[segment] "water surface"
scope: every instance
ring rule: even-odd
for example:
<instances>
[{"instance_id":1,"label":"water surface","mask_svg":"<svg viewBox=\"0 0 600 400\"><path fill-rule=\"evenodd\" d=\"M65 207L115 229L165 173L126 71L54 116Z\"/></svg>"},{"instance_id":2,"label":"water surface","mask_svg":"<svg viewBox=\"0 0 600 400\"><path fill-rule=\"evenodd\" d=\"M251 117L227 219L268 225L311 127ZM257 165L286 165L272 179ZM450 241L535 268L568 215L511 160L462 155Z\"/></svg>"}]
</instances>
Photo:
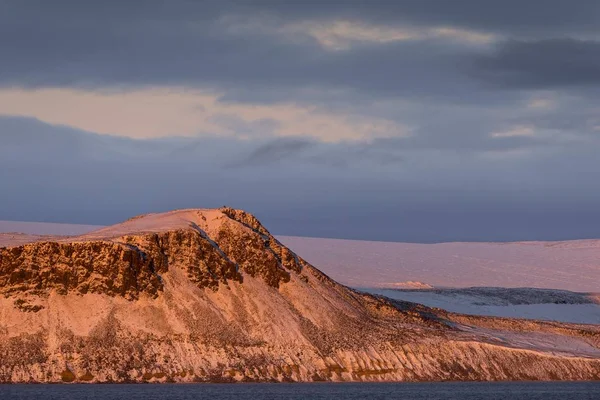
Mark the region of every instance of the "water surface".
<instances>
[{"instance_id":1,"label":"water surface","mask_svg":"<svg viewBox=\"0 0 600 400\"><path fill-rule=\"evenodd\" d=\"M76 400L115 400L119 399L140 400L160 400L164 399L183 400L201 399L220 400L232 400L319 399L370 399L374 400L393 399L409 399L436 400L441 399L464 400L489 400L512 399L543 400L600 400L600 382L584 382L564 383L560 382L476 383L466 383L331 383L287 384L181 384L177 385L163 384L117 385L0 385L0 399L5 400L9 399L30 400L36 399L59 400L65 399Z\"/></svg>"}]
</instances>

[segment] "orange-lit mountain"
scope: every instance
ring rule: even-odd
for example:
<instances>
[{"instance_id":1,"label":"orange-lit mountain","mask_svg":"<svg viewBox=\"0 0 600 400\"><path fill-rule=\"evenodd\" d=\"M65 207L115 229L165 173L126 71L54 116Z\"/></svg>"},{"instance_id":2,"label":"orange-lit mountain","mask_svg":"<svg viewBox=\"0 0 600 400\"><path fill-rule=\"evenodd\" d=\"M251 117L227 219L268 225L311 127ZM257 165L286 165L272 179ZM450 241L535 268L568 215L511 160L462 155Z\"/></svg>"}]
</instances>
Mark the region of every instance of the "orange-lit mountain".
<instances>
[{"instance_id":1,"label":"orange-lit mountain","mask_svg":"<svg viewBox=\"0 0 600 400\"><path fill-rule=\"evenodd\" d=\"M23 237L0 243L0 297L0 382L285 381L338 381L600 379L600 326L578 325L459 315L406 302L399 302L361 293L338 284L278 242L251 214L230 208L186 210L140 216L119 224L77 237Z\"/></svg>"}]
</instances>

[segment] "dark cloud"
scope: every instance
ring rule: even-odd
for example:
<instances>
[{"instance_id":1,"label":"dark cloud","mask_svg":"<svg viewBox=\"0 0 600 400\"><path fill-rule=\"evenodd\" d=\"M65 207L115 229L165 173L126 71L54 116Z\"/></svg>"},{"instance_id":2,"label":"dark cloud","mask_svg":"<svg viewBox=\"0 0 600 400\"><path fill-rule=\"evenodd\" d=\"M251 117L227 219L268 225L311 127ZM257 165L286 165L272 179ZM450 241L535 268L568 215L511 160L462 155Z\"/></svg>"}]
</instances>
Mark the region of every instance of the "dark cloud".
<instances>
[{"instance_id":1,"label":"dark cloud","mask_svg":"<svg viewBox=\"0 0 600 400\"><path fill-rule=\"evenodd\" d=\"M50 2L39 0L10 0L2 2L2 23L16 23L15 19L40 24L97 26L118 27L129 25L133 22L137 25L148 24L182 23L212 20L229 15L251 16L268 14L275 15L287 21L314 19L349 18L376 23L409 23L415 26L428 25L454 26L505 33L526 32L551 32L555 33L597 31L600 6L595 0L531 0L524 2L517 0L506 0L502 2L484 2L477 0L464 0L453 2L442 0L407 0L392 2L385 0L322 1L314 0L303 1L283 0L205 0L201 1L175 0L168 2L157 0L133 0L125 2L108 0L102 2L69 0L57 0Z\"/></svg>"},{"instance_id":2,"label":"dark cloud","mask_svg":"<svg viewBox=\"0 0 600 400\"><path fill-rule=\"evenodd\" d=\"M524 136L514 136L496 137L475 131L465 135L444 135L437 132L437 134L423 135L407 138L376 139L374 143L378 147L387 148L394 147L408 150L412 149L423 150L449 150L469 153L475 151L506 151L548 145L548 140Z\"/></svg>"},{"instance_id":3,"label":"dark cloud","mask_svg":"<svg viewBox=\"0 0 600 400\"><path fill-rule=\"evenodd\" d=\"M259 166L277 163L286 159L294 158L298 154L316 145L314 141L298 138L284 139L276 139L265 144L261 145L257 148L251 151L251 153L242 159L233 163L231 166L234 167Z\"/></svg>"},{"instance_id":4,"label":"dark cloud","mask_svg":"<svg viewBox=\"0 0 600 400\"><path fill-rule=\"evenodd\" d=\"M16 34L8 32L0 35L0 47L3 61L0 65L0 85L36 87L53 86L91 87L145 85L184 85L217 89L225 92L228 100L249 99L255 101L271 97L271 101L293 100L301 88L345 89L368 95L390 97L443 96L470 101L477 86L455 67L461 63L461 54L467 50L458 49L456 54L449 51L448 45L440 43L406 42L359 48L354 51L334 52L324 49L314 41L291 43L286 37L258 33L230 36L201 25L196 31L175 26L157 30L152 27L142 29L130 28L112 31L88 31L59 26L52 33L38 32ZM423 52L423 45L430 49Z\"/></svg>"},{"instance_id":5,"label":"dark cloud","mask_svg":"<svg viewBox=\"0 0 600 400\"><path fill-rule=\"evenodd\" d=\"M513 87L523 89L540 89L559 88L573 86L598 85L600 81L600 42L571 39L551 39L536 41L523 41L511 40L502 44L493 54L478 56L474 65L476 69L475 76L501 87Z\"/></svg>"},{"instance_id":6,"label":"dark cloud","mask_svg":"<svg viewBox=\"0 0 600 400\"><path fill-rule=\"evenodd\" d=\"M506 34L525 33L529 34L589 32L597 32L600 12L600 4L593 0L530 0L526 2L518 0L507 0L500 2L473 0L450 1L442 0L405 0L393 2L385 0L358 0L347 2L314 0L302 2L270 0L259 0L251 3L245 10L252 10L258 7L264 12L274 12L286 18L319 18L344 17L380 23L394 24L399 22L412 24L416 26L440 25L462 27Z\"/></svg>"},{"instance_id":7,"label":"dark cloud","mask_svg":"<svg viewBox=\"0 0 600 400\"><path fill-rule=\"evenodd\" d=\"M519 28L555 35L582 33L598 26L598 3L594 1L567 2L559 1L502 2L493 4L479 1L436 1L373 2L361 1L352 2L188 1L160 2L75 2L71 1L39 2L34 1L4 2L0 20L0 47L3 61L0 67L0 84L23 86L81 86L179 84L212 87L234 92L248 90L260 99L262 91L284 97L286 93L302 87L345 88L395 97L426 96L444 96L462 101L481 98L481 89L464 74L469 59L476 58L481 50L432 39L358 47L350 51L334 52L325 50L312 39L252 29L235 34L228 30L226 16L241 15L237 23L269 14L281 17L278 24L310 18L351 18L375 24L451 27L512 35L518 33ZM489 70L489 78L511 79L513 69L518 68L516 80L531 80L537 66L544 68L537 84L543 85L545 78L562 82L585 80L593 71L594 44L565 40L527 43L509 41L498 53L478 61L479 68ZM568 72L578 72L577 76L560 73L561 67ZM544 67L541 60L555 62Z\"/></svg>"}]
</instances>

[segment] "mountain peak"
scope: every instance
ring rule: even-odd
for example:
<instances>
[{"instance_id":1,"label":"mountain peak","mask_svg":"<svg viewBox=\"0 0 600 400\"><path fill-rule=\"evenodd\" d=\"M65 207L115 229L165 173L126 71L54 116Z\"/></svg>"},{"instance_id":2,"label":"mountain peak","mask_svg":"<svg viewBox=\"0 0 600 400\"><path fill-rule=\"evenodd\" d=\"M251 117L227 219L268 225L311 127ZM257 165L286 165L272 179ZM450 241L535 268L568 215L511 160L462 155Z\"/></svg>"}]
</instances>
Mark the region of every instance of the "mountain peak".
<instances>
[{"instance_id":1,"label":"mountain peak","mask_svg":"<svg viewBox=\"0 0 600 400\"><path fill-rule=\"evenodd\" d=\"M291 272L299 273L304 262L275 239L252 215L241 210L223 209L189 209L137 216L121 223L79 236L46 240L3 249L0 255L0 293L40 291L52 289L62 293L74 292L84 294L89 292L123 296L130 299L137 299L142 292L156 297L163 288L161 274L168 272L173 265L184 266L189 279L201 288L208 287L217 290L220 284L227 285L229 281L243 282L243 274L262 277L267 284L276 288L283 282L289 281Z\"/></svg>"},{"instance_id":2,"label":"mountain peak","mask_svg":"<svg viewBox=\"0 0 600 400\"><path fill-rule=\"evenodd\" d=\"M464 316L405 302L398 302L357 292L335 282L276 240L251 213L225 207L218 209L189 209L140 216L81 236L67 237L35 237L31 243L0 247L0 382L57 382L64 381L95 382L189 381L443 380L558 379L598 379L600 372L600 332L596 327Z\"/></svg>"}]
</instances>

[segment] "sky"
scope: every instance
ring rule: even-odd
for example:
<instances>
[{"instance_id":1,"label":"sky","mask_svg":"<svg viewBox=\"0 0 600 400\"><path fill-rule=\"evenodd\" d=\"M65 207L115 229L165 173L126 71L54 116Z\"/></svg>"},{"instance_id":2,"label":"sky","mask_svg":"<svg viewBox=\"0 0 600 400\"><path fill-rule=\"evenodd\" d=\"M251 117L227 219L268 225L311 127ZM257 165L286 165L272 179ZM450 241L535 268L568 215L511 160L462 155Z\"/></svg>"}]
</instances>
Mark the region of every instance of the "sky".
<instances>
[{"instance_id":1,"label":"sky","mask_svg":"<svg viewBox=\"0 0 600 400\"><path fill-rule=\"evenodd\" d=\"M0 219L108 225L138 214L184 208L231 206L253 212L274 234L410 242L555 240L600 237L600 2L593 0L465 0L273 1L265 0L171 1L0 0Z\"/></svg>"}]
</instances>

